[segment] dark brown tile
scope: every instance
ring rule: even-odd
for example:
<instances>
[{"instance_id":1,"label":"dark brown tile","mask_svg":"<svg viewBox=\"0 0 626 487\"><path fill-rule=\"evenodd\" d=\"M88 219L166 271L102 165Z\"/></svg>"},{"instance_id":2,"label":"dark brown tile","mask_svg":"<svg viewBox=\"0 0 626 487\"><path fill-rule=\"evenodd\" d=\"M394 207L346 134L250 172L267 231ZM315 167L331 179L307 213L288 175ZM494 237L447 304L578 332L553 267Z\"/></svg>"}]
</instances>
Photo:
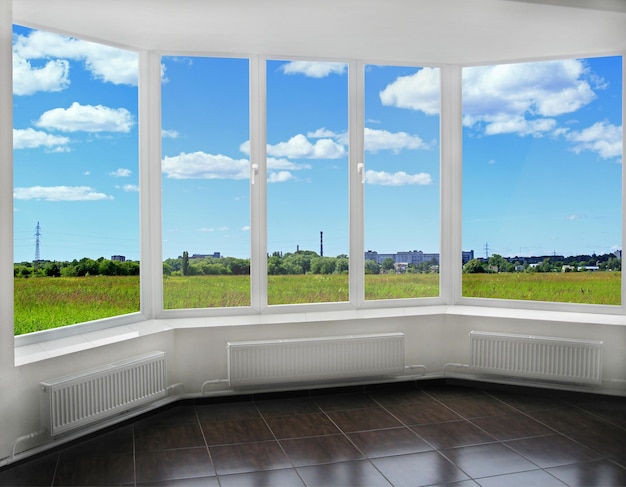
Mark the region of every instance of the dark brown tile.
<instances>
[{"instance_id":1,"label":"dark brown tile","mask_svg":"<svg viewBox=\"0 0 626 487\"><path fill-rule=\"evenodd\" d=\"M393 428L389 429L367 431L349 434L348 437L367 457L371 458L421 452L431 450L432 447L410 430L406 428Z\"/></svg>"},{"instance_id":2,"label":"dark brown tile","mask_svg":"<svg viewBox=\"0 0 626 487\"><path fill-rule=\"evenodd\" d=\"M484 394L470 394L463 396L458 397L454 396L442 398L437 398L444 404L461 416L468 419L505 414L515 412L512 408L495 398Z\"/></svg>"},{"instance_id":3,"label":"dark brown tile","mask_svg":"<svg viewBox=\"0 0 626 487\"><path fill-rule=\"evenodd\" d=\"M274 436L262 419L247 419L249 420L229 421L225 421L214 423L202 423L202 428L207 446L216 445L264 441L274 439Z\"/></svg>"},{"instance_id":4,"label":"dark brown tile","mask_svg":"<svg viewBox=\"0 0 626 487\"><path fill-rule=\"evenodd\" d=\"M579 463L546 469L547 472L556 477L571 487L616 486L622 486L626 485L626 470L615 464L607 460L599 460L591 462Z\"/></svg>"},{"instance_id":5,"label":"dark brown tile","mask_svg":"<svg viewBox=\"0 0 626 487\"><path fill-rule=\"evenodd\" d=\"M215 475L215 470L207 450L204 446L203 448L189 448L173 450L136 452L135 461L137 482L159 482L170 480L196 478L203 478Z\"/></svg>"},{"instance_id":6,"label":"dark brown tile","mask_svg":"<svg viewBox=\"0 0 626 487\"><path fill-rule=\"evenodd\" d=\"M195 423L153 425L147 426L144 424L135 428L135 451L152 451L206 446L199 424Z\"/></svg>"},{"instance_id":7,"label":"dark brown tile","mask_svg":"<svg viewBox=\"0 0 626 487\"><path fill-rule=\"evenodd\" d=\"M223 475L277 469L291 468L291 464L277 441L268 441L266 442L260 442L210 447L210 452L214 462L216 471L218 475Z\"/></svg>"},{"instance_id":8,"label":"dark brown tile","mask_svg":"<svg viewBox=\"0 0 626 487\"><path fill-rule=\"evenodd\" d=\"M399 427L403 425L398 420L382 408L369 408L365 409L360 409L344 411L339 411L327 413L331 420L345 433L370 430Z\"/></svg>"},{"instance_id":9,"label":"dark brown tile","mask_svg":"<svg viewBox=\"0 0 626 487\"><path fill-rule=\"evenodd\" d=\"M251 419L260 419L260 414L256 406L252 401L246 402L225 403L206 405L199 405L195 407L196 412L201 423L206 424L227 421L237 421Z\"/></svg>"},{"instance_id":10,"label":"dark brown tile","mask_svg":"<svg viewBox=\"0 0 626 487\"><path fill-rule=\"evenodd\" d=\"M531 471L502 475L477 479L481 487L561 487L565 487L565 484L553 476L543 470L535 470Z\"/></svg>"},{"instance_id":11,"label":"dark brown tile","mask_svg":"<svg viewBox=\"0 0 626 487\"><path fill-rule=\"evenodd\" d=\"M133 430L133 425L125 425L114 429L105 431L78 442L70 444L67 448L62 451L62 454L77 455L98 455L107 452L107 454L132 454L134 449Z\"/></svg>"},{"instance_id":12,"label":"dark brown tile","mask_svg":"<svg viewBox=\"0 0 626 487\"><path fill-rule=\"evenodd\" d=\"M494 437L472 424L466 420L461 420L442 423L412 426L411 429L431 444L438 449L442 449L482 444L496 441Z\"/></svg>"},{"instance_id":13,"label":"dark brown tile","mask_svg":"<svg viewBox=\"0 0 626 487\"><path fill-rule=\"evenodd\" d=\"M194 406L188 405L177 406L167 407L140 418L135 424L135 426L164 425L193 424L197 424L198 420L196 414Z\"/></svg>"},{"instance_id":14,"label":"dark brown tile","mask_svg":"<svg viewBox=\"0 0 626 487\"><path fill-rule=\"evenodd\" d=\"M23 463L0 470L0 486L13 487L18 485L26 487L45 486L51 486L53 480L59 456L58 452L35 458Z\"/></svg>"},{"instance_id":15,"label":"dark brown tile","mask_svg":"<svg viewBox=\"0 0 626 487\"><path fill-rule=\"evenodd\" d=\"M499 443L488 444L456 448L445 450L442 453L472 478L478 478L534 470L538 468L537 466L505 446Z\"/></svg>"},{"instance_id":16,"label":"dark brown tile","mask_svg":"<svg viewBox=\"0 0 626 487\"><path fill-rule=\"evenodd\" d=\"M263 416L266 418L304 414L319 413L320 409L314 400L308 397L297 397L293 398L266 400L256 402L256 406Z\"/></svg>"},{"instance_id":17,"label":"dark brown tile","mask_svg":"<svg viewBox=\"0 0 626 487\"><path fill-rule=\"evenodd\" d=\"M54 480L54 486L115 486L135 483L135 473L134 458L132 453L128 454L109 453L104 450L97 454L90 452L71 454L65 452L61 454Z\"/></svg>"},{"instance_id":18,"label":"dark brown tile","mask_svg":"<svg viewBox=\"0 0 626 487\"><path fill-rule=\"evenodd\" d=\"M321 410L326 412L335 411L376 407L377 403L369 396L362 393L358 394L339 394L315 397L314 399L316 403Z\"/></svg>"},{"instance_id":19,"label":"dark brown tile","mask_svg":"<svg viewBox=\"0 0 626 487\"><path fill-rule=\"evenodd\" d=\"M151 482L138 482L136 487L220 487L220 483L215 475L210 477L202 477L183 479L175 479Z\"/></svg>"},{"instance_id":20,"label":"dark brown tile","mask_svg":"<svg viewBox=\"0 0 626 487\"><path fill-rule=\"evenodd\" d=\"M371 460L375 466L390 482L394 487L407 486L421 486L437 484L445 484L468 479L466 475L437 451L431 451L429 452L417 453L413 454L379 458Z\"/></svg>"},{"instance_id":21,"label":"dark brown tile","mask_svg":"<svg viewBox=\"0 0 626 487\"><path fill-rule=\"evenodd\" d=\"M428 404L435 400L422 390L414 388L409 389L385 390L369 394L376 403L386 407L393 407L410 405L421 404L421 405Z\"/></svg>"},{"instance_id":22,"label":"dark brown tile","mask_svg":"<svg viewBox=\"0 0 626 487\"><path fill-rule=\"evenodd\" d=\"M268 470L257 472L244 473L240 474L224 475L220 476L219 480L221 487L259 487L263 486L282 487L292 487L305 486L295 469L280 469L278 470Z\"/></svg>"},{"instance_id":23,"label":"dark brown tile","mask_svg":"<svg viewBox=\"0 0 626 487\"><path fill-rule=\"evenodd\" d=\"M433 400L432 403L420 405L414 404L385 408L403 423L408 426L413 425L434 423L450 421L462 419L459 415L439 402Z\"/></svg>"},{"instance_id":24,"label":"dark brown tile","mask_svg":"<svg viewBox=\"0 0 626 487\"><path fill-rule=\"evenodd\" d=\"M345 436L341 435L329 435L283 440L279 442L295 467L302 466L356 460L365 458Z\"/></svg>"},{"instance_id":25,"label":"dark brown tile","mask_svg":"<svg viewBox=\"0 0 626 487\"><path fill-rule=\"evenodd\" d=\"M554 397L536 393L519 393L494 391L496 392L490 392L490 394L513 408L526 413L547 409L553 409L565 407L567 403L564 400Z\"/></svg>"},{"instance_id":26,"label":"dark brown tile","mask_svg":"<svg viewBox=\"0 0 626 487\"><path fill-rule=\"evenodd\" d=\"M320 465L301 467L296 469L304 481L307 487L344 487L348 486L353 487L365 486L372 487L390 487L391 485L380 472L375 469L367 460L360 460L358 461L344 462Z\"/></svg>"},{"instance_id":27,"label":"dark brown tile","mask_svg":"<svg viewBox=\"0 0 626 487\"><path fill-rule=\"evenodd\" d=\"M336 434L340 432L335 425L328 419L324 413L316 413L312 414L302 414L290 416L276 417L271 417L266 420L268 424L275 436L280 439L306 437L324 435Z\"/></svg>"},{"instance_id":28,"label":"dark brown tile","mask_svg":"<svg viewBox=\"0 0 626 487\"><path fill-rule=\"evenodd\" d=\"M554 467L556 466L589 461L598 458L598 454L592 450L560 435L546 436L510 441L505 444L542 468Z\"/></svg>"},{"instance_id":29,"label":"dark brown tile","mask_svg":"<svg viewBox=\"0 0 626 487\"><path fill-rule=\"evenodd\" d=\"M626 398L620 397L608 397L596 395L585 395L569 401L570 403L583 410L603 420L620 427L626 431Z\"/></svg>"},{"instance_id":30,"label":"dark brown tile","mask_svg":"<svg viewBox=\"0 0 626 487\"><path fill-rule=\"evenodd\" d=\"M496 416L492 416L483 418L479 418L472 420L475 425L483 429L495 437L500 440L506 440L531 437L552 434L554 431L531 418L520 413L515 413Z\"/></svg>"}]
</instances>

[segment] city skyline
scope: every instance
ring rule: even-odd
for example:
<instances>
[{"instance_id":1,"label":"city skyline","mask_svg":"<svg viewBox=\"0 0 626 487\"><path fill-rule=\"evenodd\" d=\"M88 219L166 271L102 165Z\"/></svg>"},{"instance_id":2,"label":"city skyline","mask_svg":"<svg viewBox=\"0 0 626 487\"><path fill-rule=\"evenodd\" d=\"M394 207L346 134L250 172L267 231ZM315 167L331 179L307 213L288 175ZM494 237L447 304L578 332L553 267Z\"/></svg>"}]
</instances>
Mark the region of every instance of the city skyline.
<instances>
[{"instance_id":1,"label":"city skyline","mask_svg":"<svg viewBox=\"0 0 626 487\"><path fill-rule=\"evenodd\" d=\"M621 248L621 182L622 178L621 57L610 57L463 68L463 248L479 255L488 241L491 252L505 256L605 254ZM118 255L139 259L137 54L18 26L14 27L14 202L15 262L31 261L35 254L35 226L41 222L41 259L57 260ZM249 101L249 60L168 56L162 58L163 258L176 257L186 251L246 258L250 256ZM267 252L319 249L319 230L324 230L326 255L348 254L348 64L278 60L267 61ZM440 253L439 68L365 65L364 185L365 203L364 247L386 253L416 248L431 253Z\"/></svg>"}]
</instances>

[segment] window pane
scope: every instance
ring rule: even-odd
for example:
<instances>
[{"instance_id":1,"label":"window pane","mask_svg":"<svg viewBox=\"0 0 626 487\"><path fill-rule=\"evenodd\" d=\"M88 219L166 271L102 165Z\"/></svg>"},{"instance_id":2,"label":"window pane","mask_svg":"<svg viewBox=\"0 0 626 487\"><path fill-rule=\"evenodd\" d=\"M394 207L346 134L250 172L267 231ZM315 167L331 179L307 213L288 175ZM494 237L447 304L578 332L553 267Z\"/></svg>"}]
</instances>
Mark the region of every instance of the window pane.
<instances>
[{"instance_id":1,"label":"window pane","mask_svg":"<svg viewBox=\"0 0 626 487\"><path fill-rule=\"evenodd\" d=\"M268 285L268 304L335 302L348 300L348 156L347 138L348 116L347 65L339 63L268 61L267 66L267 165Z\"/></svg>"},{"instance_id":2,"label":"window pane","mask_svg":"<svg viewBox=\"0 0 626 487\"><path fill-rule=\"evenodd\" d=\"M382 299L431 297L439 295L439 238L440 233L439 188L439 118L440 105L439 68L365 66L365 248L365 299Z\"/></svg>"},{"instance_id":3,"label":"window pane","mask_svg":"<svg viewBox=\"0 0 626 487\"><path fill-rule=\"evenodd\" d=\"M478 257L464 266L463 296L616 305L621 304L622 152L622 57L605 57L465 68L463 72L463 247L474 249Z\"/></svg>"},{"instance_id":4,"label":"window pane","mask_svg":"<svg viewBox=\"0 0 626 487\"><path fill-rule=\"evenodd\" d=\"M165 70L162 88L162 144L163 150L162 173L164 283L164 309L250 306L250 192L248 148L249 132L249 60L199 57L164 57L162 61Z\"/></svg>"},{"instance_id":5,"label":"window pane","mask_svg":"<svg viewBox=\"0 0 626 487\"><path fill-rule=\"evenodd\" d=\"M20 334L139 311L139 269L137 91L138 61L135 53L46 32L13 26L14 166L15 333Z\"/></svg>"}]
</instances>

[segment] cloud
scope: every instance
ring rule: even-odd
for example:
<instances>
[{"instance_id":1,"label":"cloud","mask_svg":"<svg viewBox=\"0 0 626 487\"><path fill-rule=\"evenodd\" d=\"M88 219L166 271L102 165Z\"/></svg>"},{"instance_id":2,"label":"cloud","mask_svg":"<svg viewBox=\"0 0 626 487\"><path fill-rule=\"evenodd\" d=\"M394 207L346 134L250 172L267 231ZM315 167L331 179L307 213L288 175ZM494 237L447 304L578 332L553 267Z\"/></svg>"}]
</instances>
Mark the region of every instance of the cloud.
<instances>
[{"instance_id":1,"label":"cloud","mask_svg":"<svg viewBox=\"0 0 626 487\"><path fill-rule=\"evenodd\" d=\"M384 130L365 128L364 139L365 150L371 152L376 152L382 150L390 150L397 153L404 149L426 149L430 147L419 136L407 134L406 132L398 132L394 133Z\"/></svg>"},{"instance_id":2,"label":"cloud","mask_svg":"<svg viewBox=\"0 0 626 487\"><path fill-rule=\"evenodd\" d=\"M49 187L35 186L26 188L15 188L14 193L14 198L18 200L41 200L54 202L61 201L85 201L112 200L113 197L102 193L96 192L93 188L85 186L53 186Z\"/></svg>"},{"instance_id":3,"label":"cloud","mask_svg":"<svg viewBox=\"0 0 626 487\"><path fill-rule=\"evenodd\" d=\"M267 170L296 170L311 169L311 165L304 163L295 163L286 159L281 159L269 157L267 159Z\"/></svg>"},{"instance_id":4,"label":"cloud","mask_svg":"<svg viewBox=\"0 0 626 487\"><path fill-rule=\"evenodd\" d=\"M299 61L294 61L281 65L279 69L284 73L288 75L301 74L308 77L317 78L323 78L328 76L331 74L343 74L347 71L347 66L345 63L323 62Z\"/></svg>"},{"instance_id":5,"label":"cloud","mask_svg":"<svg viewBox=\"0 0 626 487\"><path fill-rule=\"evenodd\" d=\"M274 145L268 144L267 149L268 155L276 157L284 157L298 159L306 158L311 159L336 159L344 157L347 153L345 147L331 139L327 138L321 138L312 143L302 134L297 134L285 142L280 142Z\"/></svg>"},{"instance_id":6,"label":"cloud","mask_svg":"<svg viewBox=\"0 0 626 487\"><path fill-rule=\"evenodd\" d=\"M249 161L244 159L236 160L224 155L213 155L199 151L192 153L180 153L179 155L171 157L165 157L162 162L162 169L169 179L232 179L237 180L249 178Z\"/></svg>"},{"instance_id":7,"label":"cloud","mask_svg":"<svg viewBox=\"0 0 626 487\"><path fill-rule=\"evenodd\" d=\"M250 231L251 227L248 225L246 226L244 226L240 229L243 231Z\"/></svg>"},{"instance_id":8,"label":"cloud","mask_svg":"<svg viewBox=\"0 0 626 487\"><path fill-rule=\"evenodd\" d=\"M440 111L440 70L437 68L423 68L411 75L399 77L391 83L383 90L379 94L382 105L421 111L428 115L437 115Z\"/></svg>"},{"instance_id":9,"label":"cloud","mask_svg":"<svg viewBox=\"0 0 626 487\"><path fill-rule=\"evenodd\" d=\"M48 92L58 92L67 88L70 84L69 75L70 68L68 60L51 60L41 67L33 67L29 61L18 56L13 55L13 94L18 96L31 95L39 91Z\"/></svg>"},{"instance_id":10,"label":"cloud","mask_svg":"<svg viewBox=\"0 0 626 487\"><path fill-rule=\"evenodd\" d=\"M574 152L579 153L583 151L589 151L596 152L602 159L621 158L622 154L622 126L617 126L604 121L602 122L597 122L591 126L580 131L567 131L563 132L566 139L572 143Z\"/></svg>"},{"instance_id":11,"label":"cloud","mask_svg":"<svg viewBox=\"0 0 626 487\"><path fill-rule=\"evenodd\" d=\"M123 186L122 185L121 189L126 192L139 192L139 186L134 184L127 184Z\"/></svg>"},{"instance_id":12,"label":"cloud","mask_svg":"<svg viewBox=\"0 0 626 487\"><path fill-rule=\"evenodd\" d=\"M124 168L120 168L115 171L109 173L110 176L117 177L127 177L131 175L132 171L129 169Z\"/></svg>"},{"instance_id":13,"label":"cloud","mask_svg":"<svg viewBox=\"0 0 626 487\"><path fill-rule=\"evenodd\" d=\"M336 138L337 134L334 132L323 127L316 130L312 132L307 132L306 136L309 138Z\"/></svg>"},{"instance_id":14,"label":"cloud","mask_svg":"<svg viewBox=\"0 0 626 487\"><path fill-rule=\"evenodd\" d=\"M126 108L111 108L100 105L95 106L91 105L81 105L75 101L68 109L57 108L44 112L35 123L36 126L43 128L68 132L84 131L87 132L117 132L128 133L134 124L134 120L132 115Z\"/></svg>"},{"instance_id":15,"label":"cloud","mask_svg":"<svg viewBox=\"0 0 626 487\"><path fill-rule=\"evenodd\" d=\"M507 133L515 133L522 136L540 136L548 133L556 128L556 121L552 118L575 112L587 105L596 98L590 82L598 88L603 88L599 78L591 73L582 61L576 60L555 61L465 68L463 72L463 103L464 125L482 130L488 135Z\"/></svg>"},{"instance_id":16,"label":"cloud","mask_svg":"<svg viewBox=\"0 0 626 487\"><path fill-rule=\"evenodd\" d=\"M379 171L367 170L365 176L365 180L367 184L387 186L423 185L428 185L432 184L432 179L431 175L427 173L409 174L403 171L393 173L389 173L384 171Z\"/></svg>"},{"instance_id":17,"label":"cloud","mask_svg":"<svg viewBox=\"0 0 626 487\"><path fill-rule=\"evenodd\" d=\"M42 131L38 131L31 128L25 129L13 129L13 149L30 149L42 147L50 148L54 150L61 149L70 142L69 138L62 136L55 136Z\"/></svg>"},{"instance_id":18,"label":"cloud","mask_svg":"<svg viewBox=\"0 0 626 487\"><path fill-rule=\"evenodd\" d=\"M168 138L175 139L179 137L181 135L175 130L168 130L162 129L162 138Z\"/></svg>"},{"instance_id":19,"label":"cloud","mask_svg":"<svg viewBox=\"0 0 626 487\"><path fill-rule=\"evenodd\" d=\"M294 179L293 175L290 172L286 171L279 171L277 172L270 172L268 176L267 181L269 183L276 183L285 182Z\"/></svg>"},{"instance_id":20,"label":"cloud","mask_svg":"<svg viewBox=\"0 0 626 487\"><path fill-rule=\"evenodd\" d=\"M64 60L82 61L86 69L91 72L94 78L117 85L122 84L126 85L137 86L138 80L138 57L137 53L47 32L34 30L27 35L18 35L13 37L13 56L18 59L18 65L29 64L29 60L36 60L56 58L45 65L52 75L54 63L68 63ZM15 79L19 85L33 85L28 80L28 75L33 74L33 70L26 70L22 69L16 73ZM62 64L57 64L56 69L60 68ZM52 91L47 88L42 91Z\"/></svg>"}]
</instances>

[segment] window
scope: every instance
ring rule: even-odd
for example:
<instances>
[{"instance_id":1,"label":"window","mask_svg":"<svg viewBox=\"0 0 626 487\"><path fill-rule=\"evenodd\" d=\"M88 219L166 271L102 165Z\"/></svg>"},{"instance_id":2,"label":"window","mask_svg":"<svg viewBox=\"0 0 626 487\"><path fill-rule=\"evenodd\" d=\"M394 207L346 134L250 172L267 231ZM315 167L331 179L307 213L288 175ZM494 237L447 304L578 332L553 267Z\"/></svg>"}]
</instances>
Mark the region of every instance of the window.
<instances>
[{"instance_id":1,"label":"window","mask_svg":"<svg viewBox=\"0 0 626 487\"><path fill-rule=\"evenodd\" d=\"M250 306L250 207L249 118L249 61L244 59L198 57L164 57L161 64L165 67L162 88L162 173L164 309L170 309Z\"/></svg>"},{"instance_id":2,"label":"window","mask_svg":"<svg viewBox=\"0 0 626 487\"><path fill-rule=\"evenodd\" d=\"M603 57L464 68L463 76L463 247L474 250L476 258L464 265L463 296L474 297L615 305L621 304L622 166L622 57Z\"/></svg>"},{"instance_id":3,"label":"window","mask_svg":"<svg viewBox=\"0 0 626 487\"><path fill-rule=\"evenodd\" d=\"M13 26L14 158L14 239L15 335L139 311L139 254L137 92L138 61L135 53L38 30Z\"/></svg>"},{"instance_id":4,"label":"window","mask_svg":"<svg viewBox=\"0 0 626 487\"><path fill-rule=\"evenodd\" d=\"M364 175L365 189L365 299L415 298L439 296L439 197L439 139L440 77L438 68L423 68L367 65L365 71L365 171Z\"/></svg>"},{"instance_id":5,"label":"window","mask_svg":"<svg viewBox=\"0 0 626 487\"><path fill-rule=\"evenodd\" d=\"M337 63L271 60L267 62L267 197L268 305L348 301L348 244L348 153L347 140L348 118L348 97L347 64Z\"/></svg>"}]
</instances>

